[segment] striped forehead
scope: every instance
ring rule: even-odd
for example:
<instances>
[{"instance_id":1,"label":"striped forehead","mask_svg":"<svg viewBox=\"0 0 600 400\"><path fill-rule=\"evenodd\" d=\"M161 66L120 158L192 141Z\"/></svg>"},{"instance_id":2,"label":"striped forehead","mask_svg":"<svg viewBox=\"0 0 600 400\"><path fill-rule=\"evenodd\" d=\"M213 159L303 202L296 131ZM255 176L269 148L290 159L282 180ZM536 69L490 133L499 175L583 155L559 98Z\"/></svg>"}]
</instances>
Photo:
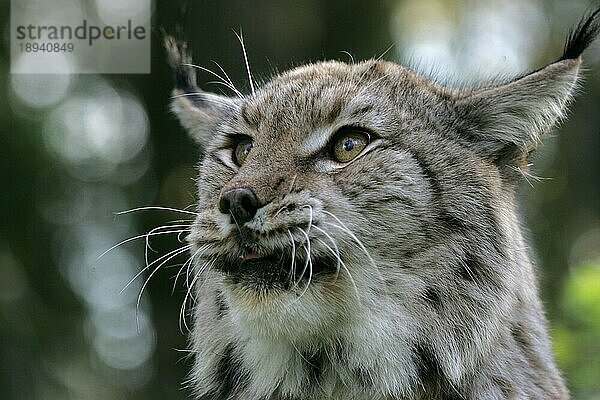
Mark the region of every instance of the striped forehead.
<instances>
[{"instance_id":1,"label":"striped forehead","mask_svg":"<svg viewBox=\"0 0 600 400\"><path fill-rule=\"evenodd\" d=\"M260 107L253 108L252 115L249 107L242 108L241 113L243 119L251 128L253 132L252 136L259 140L272 140L278 144L293 141L297 152L301 155L313 155L325 147L334 132L342 126L369 126L376 114L376 104L374 98L356 96L331 91L327 93L316 93L314 99L296 99L299 103L307 105L302 107L298 106L285 107L287 103L284 98L282 104L274 105L267 105L271 110L255 113Z\"/></svg>"},{"instance_id":2,"label":"striped forehead","mask_svg":"<svg viewBox=\"0 0 600 400\"><path fill-rule=\"evenodd\" d=\"M381 62L367 62L359 64L349 65L338 62L326 62L317 64L300 67L282 74L276 77L265 85L248 99L242 111L242 116L248 125L257 125L262 121L277 117L283 121L292 121L299 118L304 122L325 123L333 121L340 113L345 105L355 98L372 95L379 85L384 85L390 71L390 67L384 67Z\"/></svg>"},{"instance_id":3,"label":"striped forehead","mask_svg":"<svg viewBox=\"0 0 600 400\"><path fill-rule=\"evenodd\" d=\"M355 65L332 62L301 67L278 76L245 100L240 110L240 118L258 142L267 141L274 146L293 141L297 152L308 155L313 154L323 148L336 130L345 125L366 126L377 120L377 110L381 108L382 98L385 94L384 86L389 86L390 70L378 62L371 62Z\"/></svg>"},{"instance_id":4,"label":"striped forehead","mask_svg":"<svg viewBox=\"0 0 600 400\"><path fill-rule=\"evenodd\" d=\"M354 91L352 87L342 82L335 82L313 79L286 81L272 85L260 92L242 108L242 117L247 124L255 127L263 123L315 123L330 122L337 118L342 108L351 98Z\"/></svg>"}]
</instances>

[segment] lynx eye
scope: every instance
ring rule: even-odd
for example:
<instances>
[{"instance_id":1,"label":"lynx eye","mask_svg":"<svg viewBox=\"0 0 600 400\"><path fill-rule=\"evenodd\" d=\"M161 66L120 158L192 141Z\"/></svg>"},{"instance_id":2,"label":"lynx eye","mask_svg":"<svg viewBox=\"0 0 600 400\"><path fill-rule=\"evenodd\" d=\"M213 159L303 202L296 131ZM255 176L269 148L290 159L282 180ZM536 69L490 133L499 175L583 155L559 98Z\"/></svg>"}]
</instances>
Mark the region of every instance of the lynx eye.
<instances>
[{"instance_id":1,"label":"lynx eye","mask_svg":"<svg viewBox=\"0 0 600 400\"><path fill-rule=\"evenodd\" d=\"M244 138L237 142L233 152L233 158L235 163L240 166L244 163L251 150L253 146L252 142L250 138Z\"/></svg>"},{"instance_id":2,"label":"lynx eye","mask_svg":"<svg viewBox=\"0 0 600 400\"><path fill-rule=\"evenodd\" d=\"M344 163L352 160L357 157L370 142L370 138L369 134L354 128L342 128L335 136L333 140L331 150L332 156L336 161Z\"/></svg>"}]
</instances>

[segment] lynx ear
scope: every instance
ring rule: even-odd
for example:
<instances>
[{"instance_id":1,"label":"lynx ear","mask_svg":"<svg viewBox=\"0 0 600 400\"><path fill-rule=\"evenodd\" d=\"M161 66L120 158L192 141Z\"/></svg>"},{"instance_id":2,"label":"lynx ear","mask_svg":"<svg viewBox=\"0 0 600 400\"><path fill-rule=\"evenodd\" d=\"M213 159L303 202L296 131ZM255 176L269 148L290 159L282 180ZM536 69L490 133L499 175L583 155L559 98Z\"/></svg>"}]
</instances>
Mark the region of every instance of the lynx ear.
<instances>
[{"instance_id":1,"label":"lynx ear","mask_svg":"<svg viewBox=\"0 0 600 400\"><path fill-rule=\"evenodd\" d=\"M185 42L177 40L171 36L165 36L164 42L167 53L169 63L173 71L176 85L172 93L171 109L178 118L183 127L187 130L191 137L201 144L205 144L211 137L215 127L222 119L233 111L236 105L235 100L230 98L202 91L196 84L196 70L193 64Z\"/></svg>"},{"instance_id":2,"label":"lynx ear","mask_svg":"<svg viewBox=\"0 0 600 400\"><path fill-rule=\"evenodd\" d=\"M576 86L580 61L575 59L558 61L540 70L503 85L478 90L457 100L455 106L460 122L460 133L475 143L480 150L495 161L504 162L524 162L529 154L537 147L541 138L564 114Z\"/></svg>"},{"instance_id":3,"label":"lynx ear","mask_svg":"<svg viewBox=\"0 0 600 400\"><path fill-rule=\"evenodd\" d=\"M563 117L576 89L582 52L594 39L600 30L600 24L597 20L599 9L579 23L569 36L562 56L555 62L539 70L504 84L456 94L453 100L453 106L458 116L460 133L476 144L477 148L500 165L511 165L517 167L524 167L531 152L536 149L543 135Z\"/></svg>"}]
</instances>

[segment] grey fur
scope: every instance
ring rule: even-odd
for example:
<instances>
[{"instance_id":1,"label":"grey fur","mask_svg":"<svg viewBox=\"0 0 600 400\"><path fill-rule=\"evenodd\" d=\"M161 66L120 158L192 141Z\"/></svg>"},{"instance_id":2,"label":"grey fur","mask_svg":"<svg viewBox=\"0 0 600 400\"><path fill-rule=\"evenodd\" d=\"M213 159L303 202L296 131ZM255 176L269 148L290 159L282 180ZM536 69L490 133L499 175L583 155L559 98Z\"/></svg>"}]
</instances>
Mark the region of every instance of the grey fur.
<instances>
[{"instance_id":1,"label":"grey fur","mask_svg":"<svg viewBox=\"0 0 600 400\"><path fill-rule=\"evenodd\" d=\"M201 144L204 156L199 166L198 216L188 239L193 246L196 299L191 345L196 360L190 379L198 399L265 399L278 400L341 399L567 399L568 393L553 360L535 277L516 212L515 191L530 156L548 130L564 116L579 78L580 50L576 58L563 59L513 81L479 89L452 89L436 84L395 63L371 60L351 65L333 61L304 65L276 76L252 94L235 99L202 92L195 85L194 69L179 66L187 57L182 46L169 38L166 44L178 79L172 108L184 125ZM356 159L343 165L332 160L326 146L336 131L347 125L369 131L374 139ZM253 218L240 227L218 208L221 193L237 187L252 188L262 206ZM249 253L282 257L281 270L251 270L239 260ZM238 136L252 137L253 147L245 163L239 168L231 157ZM575 36L570 53L582 45Z\"/></svg>"}]
</instances>

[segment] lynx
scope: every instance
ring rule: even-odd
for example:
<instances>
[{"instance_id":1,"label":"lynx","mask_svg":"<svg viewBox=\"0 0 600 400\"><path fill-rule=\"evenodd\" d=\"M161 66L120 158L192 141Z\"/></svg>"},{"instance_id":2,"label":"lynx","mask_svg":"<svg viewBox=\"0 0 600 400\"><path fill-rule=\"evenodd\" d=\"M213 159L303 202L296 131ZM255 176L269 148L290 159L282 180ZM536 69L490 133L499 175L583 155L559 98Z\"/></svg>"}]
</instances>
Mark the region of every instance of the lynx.
<instances>
[{"instance_id":1,"label":"lynx","mask_svg":"<svg viewBox=\"0 0 600 400\"><path fill-rule=\"evenodd\" d=\"M477 87L447 87L395 63L378 59L349 64L331 60L302 66L279 74L247 93L229 97L203 91L196 85L196 73L185 42L167 36L165 43L176 81L171 109L199 145L198 203L188 240L191 250L191 280L195 297L190 343L195 363L189 379L197 399L307 400L494 399L568 399L568 393L552 355L534 270L521 230L515 195L534 151L545 134L563 117L578 85L581 54L600 32L599 10L583 19L569 35L561 58L543 68L508 81L496 81Z\"/></svg>"}]
</instances>

